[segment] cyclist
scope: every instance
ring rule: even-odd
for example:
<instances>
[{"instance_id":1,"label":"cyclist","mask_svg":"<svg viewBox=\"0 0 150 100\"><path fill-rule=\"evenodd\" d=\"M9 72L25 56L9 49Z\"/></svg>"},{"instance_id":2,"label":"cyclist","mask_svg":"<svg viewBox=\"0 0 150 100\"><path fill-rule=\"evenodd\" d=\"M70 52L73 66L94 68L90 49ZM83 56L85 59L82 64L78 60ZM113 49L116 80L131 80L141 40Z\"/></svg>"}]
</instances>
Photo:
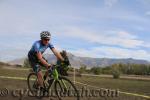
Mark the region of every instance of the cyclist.
<instances>
[{"instance_id":1,"label":"cyclist","mask_svg":"<svg viewBox=\"0 0 150 100\"><path fill-rule=\"evenodd\" d=\"M60 54L49 41L50 41L51 37L51 36L50 32L46 31L44 31L40 33L40 35L41 39L35 42L34 43L32 46L32 47L28 53L28 57L31 67L32 65L33 71L37 74L38 80L38 87L39 85L40 89L44 89L43 86L43 82L46 78L48 74L48 70L51 70L49 69L53 70L52 69L51 64L50 64L46 61L42 55L47 48L50 48L51 50L57 58L58 59L62 61L64 61L63 57ZM47 71L44 76L44 80L43 81L43 76L41 70L41 65L46 67Z\"/></svg>"}]
</instances>

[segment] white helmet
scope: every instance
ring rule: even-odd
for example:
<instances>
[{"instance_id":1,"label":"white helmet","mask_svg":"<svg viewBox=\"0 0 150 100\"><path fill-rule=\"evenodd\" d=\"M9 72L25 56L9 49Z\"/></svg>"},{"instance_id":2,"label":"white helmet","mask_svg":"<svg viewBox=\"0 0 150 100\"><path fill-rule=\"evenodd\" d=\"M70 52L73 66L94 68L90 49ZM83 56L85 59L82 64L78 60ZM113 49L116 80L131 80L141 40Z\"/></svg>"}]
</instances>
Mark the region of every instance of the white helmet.
<instances>
[{"instance_id":1,"label":"white helmet","mask_svg":"<svg viewBox=\"0 0 150 100\"><path fill-rule=\"evenodd\" d=\"M46 31L42 31L40 34L41 39L46 38L48 38L48 40L51 36L50 32Z\"/></svg>"}]
</instances>

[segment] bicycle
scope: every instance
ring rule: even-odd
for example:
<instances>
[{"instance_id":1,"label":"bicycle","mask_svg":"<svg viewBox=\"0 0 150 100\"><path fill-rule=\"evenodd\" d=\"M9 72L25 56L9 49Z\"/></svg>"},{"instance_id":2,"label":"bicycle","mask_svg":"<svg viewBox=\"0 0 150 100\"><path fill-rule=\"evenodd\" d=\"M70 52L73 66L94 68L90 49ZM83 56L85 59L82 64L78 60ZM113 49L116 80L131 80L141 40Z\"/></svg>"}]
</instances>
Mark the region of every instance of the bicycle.
<instances>
[{"instance_id":1,"label":"bicycle","mask_svg":"<svg viewBox=\"0 0 150 100\"><path fill-rule=\"evenodd\" d=\"M79 100L79 94L77 89L75 85L66 77L61 75L61 73L59 73L59 67L63 68L63 65L59 66L61 65L55 64L57 65L53 65L53 69L51 73L49 73L48 78L47 80L43 82L44 86L44 88L45 92L44 90L42 94L40 90L40 92L38 96L37 94L38 88L35 88L37 84L37 75L33 72L28 75L27 81L28 87L30 92L35 95L40 97L40 98L45 96L49 96L50 91L52 92L56 92L55 93L59 100L62 100L64 98L66 100L68 97L69 99L70 100L70 97L73 100ZM52 85L54 85L54 91L52 89ZM73 94L70 94L71 93Z\"/></svg>"}]
</instances>

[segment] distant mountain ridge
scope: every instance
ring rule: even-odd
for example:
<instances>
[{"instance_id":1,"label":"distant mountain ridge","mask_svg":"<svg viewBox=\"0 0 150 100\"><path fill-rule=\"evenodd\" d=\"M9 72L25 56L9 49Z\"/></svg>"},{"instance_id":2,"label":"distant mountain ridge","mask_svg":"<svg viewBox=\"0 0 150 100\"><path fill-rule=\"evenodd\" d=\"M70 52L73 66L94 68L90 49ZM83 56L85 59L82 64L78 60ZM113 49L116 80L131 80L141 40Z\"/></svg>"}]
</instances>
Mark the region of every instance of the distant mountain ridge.
<instances>
[{"instance_id":1,"label":"distant mountain ridge","mask_svg":"<svg viewBox=\"0 0 150 100\"><path fill-rule=\"evenodd\" d=\"M121 59L107 58L98 58L84 57L79 57L72 54L68 53L70 62L71 62L72 66L78 67L84 64L85 65L90 68L94 66L98 66L103 67L111 65L117 63L121 63L125 64L129 63L142 64L150 64L150 62L145 60L140 60L131 58ZM50 56L46 55L45 57L47 58L49 62L54 61L54 60L52 56L54 55Z\"/></svg>"},{"instance_id":2,"label":"distant mountain ridge","mask_svg":"<svg viewBox=\"0 0 150 100\"><path fill-rule=\"evenodd\" d=\"M150 62L146 60L135 59L131 58L118 59L110 58L96 58L86 57L82 57L76 56L70 53L68 53L69 59L71 63L71 65L78 68L79 67L82 65L86 65L89 69L90 68L94 66L104 67L107 66L117 63L121 63L126 64L130 63L141 64L150 64ZM48 61L50 63L55 63L56 61L56 57L52 54L45 54L44 56ZM8 62L11 64L19 64L23 65L23 63L25 58L21 58L23 59L18 59Z\"/></svg>"},{"instance_id":3,"label":"distant mountain ridge","mask_svg":"<svg viewBox=\"0 0 150 100\"><path fill-rule=\"evenodd\" d=\"M9 64L13 65L17 64L18 65L23 65L25 58L19 58L21 59L17 58L19 59L15 59L11 61L8 61Z\"/></svg>"}]
</instances>

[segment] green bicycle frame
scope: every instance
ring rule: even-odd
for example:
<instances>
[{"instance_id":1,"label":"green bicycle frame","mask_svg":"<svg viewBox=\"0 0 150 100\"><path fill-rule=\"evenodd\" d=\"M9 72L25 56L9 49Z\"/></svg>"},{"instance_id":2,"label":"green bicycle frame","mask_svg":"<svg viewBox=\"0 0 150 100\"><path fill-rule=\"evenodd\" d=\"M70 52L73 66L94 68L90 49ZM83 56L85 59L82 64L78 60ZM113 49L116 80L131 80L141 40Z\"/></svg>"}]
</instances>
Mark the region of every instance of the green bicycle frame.
<instances>
[{"instance_id":1,"label":"green bicycle frame","mask_svg":"<svg viewBox=\"0 0 150 100\"><path fill-rule=\"evenodd\" d=\"M56 68L58 66L55 66L55 69L54 69L52 74L55 82L56 80L62 83L66 90L67 88L67 86L64 81L59 79L59 74Z\"/></svg>"},{"instance_id":2,"label":"green bicycle frame","mask_svg":"<svg viewBox=\"0 0 150 100\"><path fill-rule=\"evenodd\" d=\"M57 70L55 68L52 74L55 81L56 80L60 80L58 78L59 74Z\"/></svg>"}]
</instances>

